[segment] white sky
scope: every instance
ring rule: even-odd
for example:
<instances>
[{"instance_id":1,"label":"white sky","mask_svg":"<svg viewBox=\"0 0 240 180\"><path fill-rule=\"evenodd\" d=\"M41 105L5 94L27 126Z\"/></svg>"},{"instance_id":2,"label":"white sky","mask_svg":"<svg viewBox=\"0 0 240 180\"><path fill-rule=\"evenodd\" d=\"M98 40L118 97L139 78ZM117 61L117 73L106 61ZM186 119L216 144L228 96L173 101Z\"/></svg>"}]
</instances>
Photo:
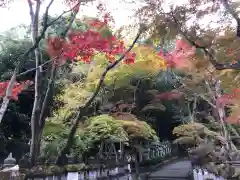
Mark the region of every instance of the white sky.
<instances>
[{"instance_id":1,"label":"white sky","mask_svg":"<svg viewBox=\"0 0 240 180\"><path fill-rule=\"evenodd\" d=\"M1 20L0 33L18 25L22 24L26 24L26 25L30 24L29 8L27 2L27 0L15 0L11 5L9 8L0 8L0 14ZM130 17L133 17L134 12L139 6L139 4L124 3L123 0L106 0L102 0L107 7L106 6L107 9L111 14L114 18L115 22L115 28L118 28L124 25L128 25L133 24L134 20ZM68 10L69 8L65 6L62 2L64 1L62 0L55 0L52 6L51 6L49 14L52 15L57 15L61 14L64 10ZM96 5L88 5L88 7L82 7L80 12L79 15L96 16L97 8L96 10ZM204 19L201 24L208 24L210 20L212 20L218 18L213 16ZM187 0L166 0L168 5L168 3L172 3L176 1L180 2L181 1L181 4L187 1ZM44 0L45 3L43 5L41 9L42 9L42 14L44 11L46 6L49 1L50 0ZM126 2L132 1L130 0L124 0ZM101 0L95 0L98 2ZM236 1L240 1L240 0L234 0Z\"/></svg>"},{"instance_id":2,"label":"white sky","mask_svg":"<svg viewBox=\"0 0 240 180\"><path fill-rule=\"evenodd\" d=\"M15 0L15 2L11 4L12 5L8 8L4 8L0 9L1 24L0 28L0 32L6 31L7 30L20 24L29 24L30 22L29 9L27 2L27 0ZM130 17L133 15L134 7L136 7L136 5L130 4L124 4L119 0L104 0L104 4L106 1L107 9L108 9L115 20L116 25L115 23L116 28L118 28L123 25L127 25L131 23ZM64 10L68 10L68 9L62 2L62 0L55 0L52 6L51 7L49 14L52 15L57 15L61 14ZM80 12L81 15L96 16L96 6L94 5L90 5L87 7L81 8L82 12ZM43 12L44 12L46 5L49 0L45 0L46 4L43 4L42 11Z\"/></svg>"}]
</instances>

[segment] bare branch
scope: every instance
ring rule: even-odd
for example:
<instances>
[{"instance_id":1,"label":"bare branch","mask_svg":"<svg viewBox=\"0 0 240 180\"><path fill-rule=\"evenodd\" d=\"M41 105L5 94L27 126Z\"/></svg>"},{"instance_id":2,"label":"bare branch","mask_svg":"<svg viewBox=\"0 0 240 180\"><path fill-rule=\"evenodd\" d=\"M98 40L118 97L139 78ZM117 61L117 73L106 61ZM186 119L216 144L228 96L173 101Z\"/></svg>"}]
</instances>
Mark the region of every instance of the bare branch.
<instances>
[{"instance_id":1,"label":"bare branch","mask_svg":"<svg viewBox=\"0 0 240 180\"><path fill-rule=\"evenodd\" d=\"M23 72L16 75L16 77L18 77L28 74L30 72L35 71L38 67L40 69L40 73L42 68L42 67L47 64L51 62L52 61L54 60L52 59L51 59L47 61L42 64L41 64L37 67L29 69Z\"/></svg>"},{"instance_id":2,"label":"bare branch","mask_svg":"<svg viewBox=\"0 0 240 180\"><path fill-rule=\"evenodd\" d=\"M61 17L67 13L71 12L77 7L80 5L81 1L80 0L77 4L70 9L66 11L64 11L56 18L51 22L48 24L50 26L60 19Z\"/></svg>"},{"instance_id":3,"label":"bare branch","mask_svg":"<svg viewBox=\"0 0 240 180\"><path fill-rule=\"evenodd\" d=\"M51 0L47 7L45 12L44 19L43 28L40 34L36 39L35 42L32 47L31 47L23 54L17 59L18 62L14 71L10 82L8 85L5 97L4 96L5 101L3 101L3 102L0 109L0 122L1 122L8 105L9 101L10 100L6 101L7 98L9 98L9 95L7 97L7 94L10 94L12 93L13 85L15 83L16 77L16 73L17 75L19 71L23 64L26 60L29 55L37 48L41 40L44 38L46 30L52 25L66 13L71 11L77 6L75 6L68 11L66 11L63 13L56 19L50 23L48 23L48 13L50 8L54 1L55 0ZM30 9L30 13L31 15L33 11L32 7L32 4L29 4ZM31 19L33 20L32 17ZM79 5L78 3L77 5ZM12 81L13 80L15 81Z\"/></svg>"},{"instance_id":4,"label":"bare branch","mask_svg":"<svg viewBox=\"0 0 240 180\"><path fill-rule=\"evenodd\" d=\"M59 165L63 164L62 159L67 153L70 148L71 148L73 140L75 134L79 123L85 115L87 109L91 104L94 100L98 94L101 88L104 83L105 78L108 72L112 69L118 64L125 58L126 54L130 52L136 43L142 33L142 30L140 29L132 44L127 50L119 59L107 66L105 70L102 74L99 82L94 93L85 104L83 107L81 106L77 109L78 113L76 117L73 125L70 130L70 132L68 136L68 139L66 144L60 153L57 159L57 164Z\"/></svg>"}]
</instances>

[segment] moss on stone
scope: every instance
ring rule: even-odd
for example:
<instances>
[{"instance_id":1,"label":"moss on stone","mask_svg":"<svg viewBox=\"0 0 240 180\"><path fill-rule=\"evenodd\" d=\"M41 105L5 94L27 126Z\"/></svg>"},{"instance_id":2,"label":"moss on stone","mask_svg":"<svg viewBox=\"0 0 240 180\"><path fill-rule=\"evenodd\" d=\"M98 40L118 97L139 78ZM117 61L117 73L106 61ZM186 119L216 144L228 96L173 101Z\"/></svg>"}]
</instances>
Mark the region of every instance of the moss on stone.
<instances>
[{"instance_id":1,"label":"moss on stone","mask_svg":"<svg viewBox=\"0 0 240 180\"><path fill-rule=\"evenodd\" d=\"M86 165L82 163L78 164L76 164L66 165L62 167L55 165L42 165L36 166L30 169L20 168L20 173L25 174L25 176L30 178L31 177L44 177L54 175L58 175L67 172L75 172L88 169L87 168Z\"/></svg>"}]
</instances>

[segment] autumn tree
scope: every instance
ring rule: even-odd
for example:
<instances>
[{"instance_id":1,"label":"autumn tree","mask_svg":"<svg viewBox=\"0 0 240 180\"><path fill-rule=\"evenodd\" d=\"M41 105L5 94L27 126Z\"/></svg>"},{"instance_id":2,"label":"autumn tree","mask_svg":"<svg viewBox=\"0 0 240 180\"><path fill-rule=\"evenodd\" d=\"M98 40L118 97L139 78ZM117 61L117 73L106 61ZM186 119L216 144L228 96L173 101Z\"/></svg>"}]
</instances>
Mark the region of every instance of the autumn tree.
<instances>
[{"instance_id":1,"label":"autumn tree","mask_svg":"<svg viewBox=\"0 0 240 180\"><path fill-rule=\"evenodd\" d=\"M239 85L231 82L238 82L239 58L238 50L239 42L239 20L238 11L239 3L226 0L220 1L189 1L182 5L172 5L167 11L162 1L145 1L146 5L139 10L138 15L152 28L150 34L150 39L156 39L162 47L162 42L157 39L166 40L172 39L177 36L186 43L180 51L184 50L188 46L195 48L194 57L190 59L183 58L176 61L184 65L186 65L188 77L183 79L178 78L181 87L186 96L191 96L195 99L201 98L211 107L211 111L205 112L205 118L212 118L208 121L215 122L216 130L219 134L207 130L203 132L209 132L208 136L215 136L214 139L207 143L202 141L207 141L202 135L198 136L199 131L191 125L198 126L194 122L199 120L196 111L196 104L190 112L190 122L189 126L183 127L176 129L183 137L178 140L184 143L197 143L198 147L190 151L195 155L203 159L204 155L200 152L216 152L215 156L211 154L212 159L206 166L216 173L224 173L223 177L231 177L230 171L220 172L218 165L214 166L217 160L213 157L218 156L225 156L223 161L232 160L236 158L231 155L239 153L232 141L231 135L239 137L238 132L228 123L237 123L239 118L237 111L239 98L237 95L238 90L232 89ZM214 15L218 18L211 20L219 24L219 28L214 28L212 22L205 26L199 22L204 20L204 16L208 16ZM222 151L212 149L218 146L219 141L223 148ZM226 116L226 106L231 108L230 116ZM233 91L224 95L223 92L229 91ZM232 19L234 22L235 27L232 27ZM186 132L188 128L193 131ZM165 59L170 58L166 54ZM227 81L221 83L221 79ZM196 137L194 140L188 137ZM239 175L236 171L235 177ZM170 57L173 61L175 57ZM186 63L181 63L181 59ZM224 89L220 86L224 84ZM220 125L220 130L216 127ZM212 168L218 168L217 170ZM196 146L196 144L191 145Z\"/></svg>"},{"instance_id":2,"label":"autumn tree","mask_svg":"<svg viewBox=\"0 0 240 180\"><path fill-rule=\"evenodd\" d=\"M21 54L17 60L17 64L14 71L10 81L4 82L1 83L1 95L3 99L1 110L1 120L7 108L10 98L16 99L18 95L23 89L25 85L29 85L29 83L24 82L16 83L16 78L20 72L21 69L29 55L33 53L35 54L34 56L36 67L30 71L35 71L35 78L34 82L35 86L35 99L33 108L32 113L31 124L32 138L30 151L30 155L33 165L39 152L39 142L41 138L41 130L44 125L44 118L47 104L49 100L49 94L52 88L53 80L55 76L56 65L56 61L50 60L46 63L52 64L52 69L50 72L47 88L44 87L41 81L43 64L45 64L42 59L40 48L40 43L45 37L46 30L56 22L60 18L67 13L71 13L71 21L62 34L62 37L65 37L68 32L75 17L78 11L78 7L80 6L81 2L66 2L71 4L70 10L63 13L57 18L49 21L48 17L49 10L54 1L50 1L46 9L43 19L43 26L39 27L40 16L39 12L41 5L41 1L33 1L29 0L28 3L30 9L31 23L31 32L32 46L22 54ZM38 93L40 89L47 93L40 94Z\"/></svg>"},{"instance_id":3,"label":"autumn tree","mask_svg":"<svg viewBox=\"0 0 240 180\"><path fill-rule=\"evenodd\" d=\"M182 63L178 60L177 62L182 64L189 70L195 68L195 73L191 72L191 77L197 77L211 73L216 79L223 80L222 85L226 91L231 91L231 89L238 86L238 77L239 61L238 63L239 53L238 49L239 43L239 22L238 10L239 4L238 2L225 0L219 1L213 1L209 0L203 1L187 1L182 4L177 5L173 3L169 7L165 6L165 1L148 1L146 0L144 5L139 10L136 15L139 19L149 25L149 39L153 40L160 47L177 37L189 43L189 45L195 48L194 57L190 61ZM208 23L206 17L210 16L215 17L210 21ZM232 22L234 23L234 27L232 26Z\"/></svg>"},{"instance_id":4,"label":"autumn tree","mask_svg":"<svg viewBox=\"0 0 240 180\"><path fill-rule=\"evenodd\" d=\"M144 29L142 27L132 45L128 48L125 47L122 41L113 36L105 37L95 30L79 31L72 29L72 24L79 10L81 1L66 1L71 8L70 10L63 13L57 18L51 21L49 21L48 13L51 6L54 2L53 0L50 1L47 7L43 18L42 27L39 26L41 1L33 1L29 0L28 2L31 20L31 31L32 47L27 50L24 54L20 55L10 81L4 82L1 83L1 95L3 98L1 109L1 120L9 103L10 98L15 99L25 86L34 83L34 91L35 95L31 119L31 128L32 136L30 148L30 152L31 164L34 165L38 156L39 156L40 146L43 128L45 123L46 109L55 79L57 69L63 64L65 64L67 59L72 61L77 60L81 60L89 64L96 51L99 52L105 53L110 62L103 73L95 92L92 97L88 100L84 106L79 106L77 109L77 114L75 122L72 127L65 147L59 156L58 163L59 164L62 156L65 156L68 150L72 145L72 141L76 132L76 129L85 112L89 106L96 97L100 90L105 78L106 74L119 63L123 60L127 63L133 63L134 61L135 54L129 52L134 45ZM40 47L40 43L44 40L47 29L55 23L63 15L69 12L71 14L69 22L59 36L51 36L46 39L47 50L51 58L47 63L51 64L49 71L48 81L46 82L47 86L44 86L44 80L42 74L42 59ZM34 70L35 72L35 78L33 82L23 82L17 83L16 78L21 67L23 66L26 59L33 51L34 54L35 66ZM103 21L93 20L88 23L94 28L100 29L107 25L109 14L103 17ZM117 59L114 58L119 55L121 56ZM64 39L68 37L68 41Z\"/></svg>"}]
</instances>

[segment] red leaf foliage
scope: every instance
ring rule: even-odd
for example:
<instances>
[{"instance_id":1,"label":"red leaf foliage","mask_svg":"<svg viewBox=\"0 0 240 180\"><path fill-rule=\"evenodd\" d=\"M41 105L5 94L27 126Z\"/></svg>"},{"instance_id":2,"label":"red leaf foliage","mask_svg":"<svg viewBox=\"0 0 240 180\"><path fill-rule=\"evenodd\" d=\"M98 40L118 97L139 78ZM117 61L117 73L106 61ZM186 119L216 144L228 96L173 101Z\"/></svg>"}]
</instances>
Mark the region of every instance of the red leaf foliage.
<instances>
[{"instance_id":1,"label":"red leaf foliage","mask_svg":"<svg viewBox=\"0 0 240 180\"><path fill-rule=\"evenodd\" d=\"M225 105L229 105L237 102L238 100L240 103L240 89L234 89L233 88L232 93L228 94L224 94L216 100L216 103L217 107L224 107Z\"/></svg>"},{"instance_id":2,"label":"red leaf foliage","mask_svg":"<svg viewBox=\"0 0 240 180\"><path fill-rule=\"evenodd\" d=\"M236 124L240 123L240 115L239 111L240 99L240 89L233 89L231 93L227 94L225 94L220 97L216 100L216 104L217 108L222 108L227 105L230 105L231 109L231 113L229 117L226 118L227 123Z\"/></svg>"},{"instance_id":3,"label":"red leaf foliage","mask_svg":"<svg viewBox=\"0 0 240 180\"><path fill-rule=\"evenodd\" d=\"M23 91L26 87L27 86L31 85L33 83L30 81L24 81L19 83L15 82L14 87L12 91L12 93L11 97L8 98L15 100L18 100L18 94L22 92L22 89ZM7 87L9 83L9 81L5 82L0 82L0 97L2 97L2 99L5 95Z\"/></svg>"},{"instance_id":4,"label":"red leaf foliage","mask_svg":"<svg viewBox=\"0 0 240 180\"><path fill-rule=\"evenodd\" d=\"M232 96L234 95L229 94L225 94L223 95L216 100L216 103L217 107L225 107L223 106L227 105L231 104L234 97Z\"/></svg>"},{"instance_id":5,"label":"red leaf foliage","mask_svg":"<svg viewBox=\"0 0 240 180\"><path fill-rule=\"evenodd\" d=\"M181 96L182 98L183 93L179 92L176 92L172 91L170 92L166 92L155 95L156 100L157 99L166 100L175 100L180 98Z\"/></svg>"},{"instance_id":6,"label":"red leaf foliage","mask_svg":"<svg viewBox=\"0 0 240 180\"><path fill-rule=\"evenodd\" d=\"M46 42L47 46L47 50L49 54L56 63L65 63L66 59L75 60L81 60L87 63L90 63L92 58L95 54L100 52L105 53L106 57L110 63L114 61L116 56L125 53L126 49L123 41L114 36L106 37L96 30L100 29L106 25L111 18L108 13L103 17L103 21L97 20L91 21L89 25L95 30L90 29L85 32L77 31L73 31L68 35L67 40L59 37L49 37ZM17 100L18 94L26 87L24 86L30 82L23 82L19 83L15 83L11 98L12 99ZM136 56L135 53L129 52L124 59L123 62L127 64L133 64ZM4 97L6 89L8 85L8 82L0 82L0 96ZM66 0L66 2L73 7L79 2L76 0ZM78 11L79 6L76 6L76 11Z\"/></svg>"},{"instance_id":7,"label":"red leaf foliage","mask_svg":"<svg viewBox=\"0 0 240 180\"><path fill-rule=\"evenodd\" d=\"M123 41L119 39L115 36L106 37L104 36L96 30L90 29L84 32L76 31L72 31L68 36L68 40L65 40L58 37L53 37L49 38L47 42L48 48L48 52L52 58L66 60L66 59L75 60L81 60L87 63L90 63L93 56L98 52L105 53L106 57L109 62L113 62L116 56L125 53L126 49ZM108 20L108 15L104 16L104 21L96 20L90 21L89 24L95 28L99 29L106 25ZM136 56L135 53L129 52L126 56L123 62L127 64L133 63Z\"/></svg>"},{"instance_id":8,"label":"red leaf foliage","mask_svg":"<svg viewBox=\"0 0 240 180\"><path fill-rule=\"evenodd\" d=\"M164 58L168 67L177 68L184 68L189 65L188 60L188 58L195 54L195 47L189 45L186 41L182 40L178 40L177 39L175 47L176 46L174 50L166 54L162 54L164 53L161 51L159 53L160 56Z\"/></svg>"}]
</instances>

